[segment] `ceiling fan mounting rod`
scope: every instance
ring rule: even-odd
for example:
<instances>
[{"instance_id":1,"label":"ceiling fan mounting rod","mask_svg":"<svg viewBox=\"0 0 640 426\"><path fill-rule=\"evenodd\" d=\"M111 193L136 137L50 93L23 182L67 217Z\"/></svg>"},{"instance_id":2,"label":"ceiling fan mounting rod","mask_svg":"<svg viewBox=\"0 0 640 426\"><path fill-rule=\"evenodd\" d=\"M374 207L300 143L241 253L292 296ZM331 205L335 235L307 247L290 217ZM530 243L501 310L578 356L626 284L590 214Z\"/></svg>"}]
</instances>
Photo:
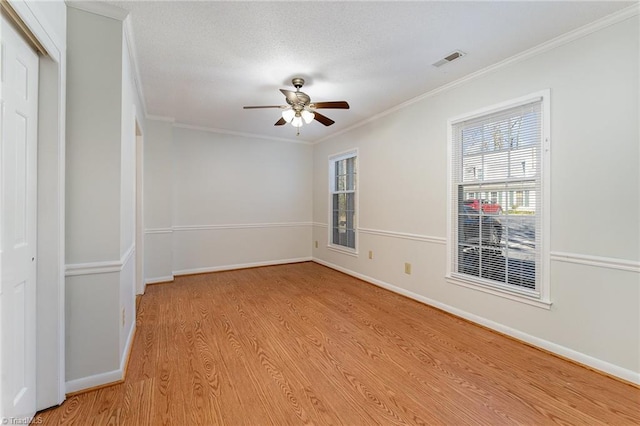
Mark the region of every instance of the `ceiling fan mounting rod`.
<instances>
[{"instance_id":1,"label":"ceiling fan mounting rod","mask_svg":"<svg viewBox=\"0 0 640 426\"><path fill-rule=\"evenodd\" d=\"M303 78L302 78L297 77L292 79L292 83L294 87L295 87L297 91L304 85L305 81Z\"/></svg>"}]
</instances>

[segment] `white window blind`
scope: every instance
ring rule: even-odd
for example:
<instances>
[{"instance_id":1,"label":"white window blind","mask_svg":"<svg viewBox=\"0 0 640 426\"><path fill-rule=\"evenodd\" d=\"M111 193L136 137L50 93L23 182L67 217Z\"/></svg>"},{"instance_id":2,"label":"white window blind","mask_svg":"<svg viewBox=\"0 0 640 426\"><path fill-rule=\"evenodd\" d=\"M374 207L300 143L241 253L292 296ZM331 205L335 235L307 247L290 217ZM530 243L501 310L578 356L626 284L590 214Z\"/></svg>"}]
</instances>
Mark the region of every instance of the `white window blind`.
<instances>
[{"instance_id":1,"label":"white window blind","mask_svg":"<svg viewBox=\"0 0 640 426\"><path fill-rule=\"evenodd\" d=\"M451 269L452 276L476 283L530 296L539 297L541 280L542 178L543 144L542 99L534 99L527 103L454 123L452 127L451 198L452 202Z\"/></svg>"},{"instance_id":2,"label":"white window blind","mask_svg":"<svg viewBox=\"0 0 640 426\"><path fill-rule=\"evenodd\" d=\"M356 246L356 203L357 159L355 151L350 153L330 158L330 175L332 176L330 185L331 197L331 215L330 238L331 244L355 250Z\"/></svg>"}]
</instances>

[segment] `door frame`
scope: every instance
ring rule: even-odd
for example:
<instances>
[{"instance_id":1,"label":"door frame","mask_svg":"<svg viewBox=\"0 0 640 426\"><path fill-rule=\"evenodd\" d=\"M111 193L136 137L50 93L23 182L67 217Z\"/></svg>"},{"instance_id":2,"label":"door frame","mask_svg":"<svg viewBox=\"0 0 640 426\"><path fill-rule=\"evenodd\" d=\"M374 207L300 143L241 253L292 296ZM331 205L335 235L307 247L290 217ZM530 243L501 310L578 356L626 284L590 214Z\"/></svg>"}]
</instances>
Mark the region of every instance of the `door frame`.
<instances>
[{"instance_id":1,"label":"door frame","mask_svg":"<svg viewBox=\"0 0 640 426\"><path fill-rule=\"evenodd\" d=\"M47 56L39 56L40 90L38 106L38 131L37 152L38 157L37 206L38 225L37 236L37 253L38 261L36 287L37 324L36 341L37 352L36 357L37 370L36 377L36 409L40 410L62 403L65 398L65 316L65 175L66 69L66 22L63 29L65 34L57 34L44 10L25 1L17 0L6 0L13 10L46 51Z\"/></svg>"},{"instance_id":2,"label":"door frame","mask_svg":"<svg viewBox=\"0 0 640 426\"><path fill-rule=\"evenodd\" d=\"M144 294L146 287L144 265L144 137L136 114L134 112L135 134L135 198L134 203L135 209L135 257L135 294L140 295Z\"/></svg>"}]
</instances>

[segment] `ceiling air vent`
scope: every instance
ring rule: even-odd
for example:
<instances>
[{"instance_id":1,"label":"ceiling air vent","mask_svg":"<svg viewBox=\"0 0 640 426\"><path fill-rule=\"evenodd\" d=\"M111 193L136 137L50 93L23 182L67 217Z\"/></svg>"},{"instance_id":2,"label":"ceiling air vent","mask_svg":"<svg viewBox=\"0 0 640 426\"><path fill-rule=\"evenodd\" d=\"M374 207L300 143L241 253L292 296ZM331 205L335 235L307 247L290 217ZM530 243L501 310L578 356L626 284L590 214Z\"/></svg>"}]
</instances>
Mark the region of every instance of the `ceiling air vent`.
<instances>
[{"instance_id":1,"label":"ceiling air vent","mask_svg":"<svg viewBox=\"0 0 640 426\"><path fill-rule=\"evenodd\" d=\"M434 63L433 66L438 67L453 61L465 55L465 53L461 51L457 50L456 50L444 58Z\"/></svg>"}]
</instances>

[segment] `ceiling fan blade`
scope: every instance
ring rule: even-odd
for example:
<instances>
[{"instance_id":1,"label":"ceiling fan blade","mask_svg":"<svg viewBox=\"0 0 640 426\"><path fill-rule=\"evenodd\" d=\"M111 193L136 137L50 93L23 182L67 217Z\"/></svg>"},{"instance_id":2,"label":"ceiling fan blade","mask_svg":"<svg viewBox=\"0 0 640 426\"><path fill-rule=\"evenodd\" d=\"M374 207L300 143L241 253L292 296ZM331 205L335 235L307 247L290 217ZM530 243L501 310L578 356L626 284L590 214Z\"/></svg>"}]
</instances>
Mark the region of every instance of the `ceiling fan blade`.
<instances>
[{"instance_id":1,"label":"ceiling fan blade","mask_svg":"<svg viewBox=\"0 0 640 426\"><path fill-rule=\"evenodd\" d=\"M298 96L297 96L296 92L284 89L279 89L285 96L289 102L291 104L299 102Z\"/></svg>"},{"instance_id":2,"label":"ceiling fan blade","mask_svg":"<svg viewBox=\"0 0 640 426\"><path fill-rule=\"evenodd\" d=\"M314 119L319 122L326 126L329 126L335 123L333 120L321 114L316 111L315 113L314 111Z\"/></svg>"},{"instance_id":3,"label":"ceiling fan blade","mask_svg":"<svg viewBox=\"0 0 640 426\"><path fill-rule=\"evenodd\" d=\"M273 105L269 106L244 106L243 109L251 109L268 108L283 108L283 106L276 105Z\"/></svg>"},{"instance_id":4,"label":"ceiling fan blade","mask_svg":"<svg viewBox=\"0 0 640 426\"><path fill-rule=\"evenodd\" d=\"M280 126L286 124L286 120L285 119L281 117L274 125L275 126Z\"/></svg>"},{"instance_id":5,"label":"ceiling fan blade","mask_svg":"<svg viewBox=\"0 0 640 426\"><path fill-rule=\"evenodd\" d=\"M345 101L332 101L330 102L321 102L313 103L313 107L317 109L319 108L332 109L348 109L350 108L349 104Z\"/></svg>"}]
</instances>

